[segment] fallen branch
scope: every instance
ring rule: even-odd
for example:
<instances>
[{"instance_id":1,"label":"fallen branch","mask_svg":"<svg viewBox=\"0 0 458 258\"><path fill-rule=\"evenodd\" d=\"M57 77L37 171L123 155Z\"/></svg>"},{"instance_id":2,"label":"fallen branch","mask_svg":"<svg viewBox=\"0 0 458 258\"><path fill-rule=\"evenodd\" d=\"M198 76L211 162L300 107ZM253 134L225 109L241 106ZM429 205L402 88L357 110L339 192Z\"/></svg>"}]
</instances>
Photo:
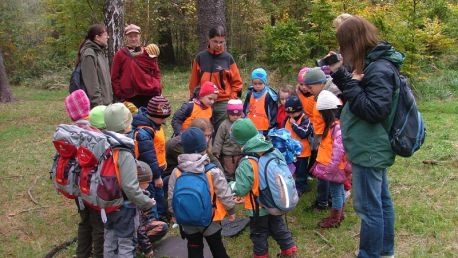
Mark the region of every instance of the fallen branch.
<instances>
[{"instance_id":1,"label":"fallen branch","mask_svg":"<svg viewBox=\"0 0 458 258\"><path fill-rule=\"evenodd\" d=\"M55 247L47 253L44 257L45 258L50 258L54 257L57 253L64 249L65 249L69 246L77 241L77 237L74 237L74 238L64 242Z\"/></svg>"},{"instance_id":2,"label":"fallen branch","mask_svg":"<svg viewBox=\"0 0 458 258\"><path fill-rule=\"evenodd\" d=\"M0 177L0 180L8 179L19 178L24 176L22 175L12 175L8 176Z\"/></svg>"},{"instance_id":3,"label":"fallen branch","mask_svg":"<svg viewBox=\"0 0 458 258\"><path fill-rule=\"evenodd\" d=\"M49 208L49 206L38 206L40 207L36 207L23 210L19 211L15 213L11 213L7 215L10 217L13 217L20 214L33 211L39 209L45 208Z\"/></svg>"},{"instance_id":4,"label":"fallen branch","mask_svg":"<svg viewBox=\"0 0 458 258\"><path fill-rule=\"evenodd\" d=\"M33 202L37 205L39 205L38 201L34 198L31 192L33 187L36 185L37 181L38 180L40 176L37 176L34 180L32 185L28 188L27 193L30 198L32 201Z\"/></svg>"},{"instance_id":5,"label":"fallen branch","mask_svg":"<svg viewBox=\"0 0 458 258\"><path fill-rule=\"evenodd\" d=\"M332 244L331 244L329 240L328 240L319 232L315 230L314 229L314 233L318 235L323 241L331 247L334 248Z\"/></svg>"}]
</instances>

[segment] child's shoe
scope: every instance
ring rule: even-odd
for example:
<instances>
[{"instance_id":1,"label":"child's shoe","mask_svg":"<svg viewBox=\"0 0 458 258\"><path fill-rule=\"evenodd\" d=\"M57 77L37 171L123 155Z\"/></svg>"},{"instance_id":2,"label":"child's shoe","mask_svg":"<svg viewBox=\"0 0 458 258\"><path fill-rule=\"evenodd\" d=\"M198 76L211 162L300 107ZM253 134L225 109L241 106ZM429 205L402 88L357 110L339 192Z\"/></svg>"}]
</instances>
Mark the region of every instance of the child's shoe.
<instances>
[{"instance_id":1,"label":"child's shoe","mask_svg":"<svg viewBox=\"0 0 458 258\"><path fill-rule=\"evenodd\" d=\"M342 209L333 209L335 208L331 209L331 216L323 219L319 222L319 226L323 228L336 228L340 226L341 219L341 215Z\"/></svg>"},{"instance_id":2,"label":"child's shoe","mask_svg":"<svg viewBox=\"0 0 458 258\"><path fill-rule=\"evenodd\" d=\"M299 257L298 254L297 248L298 247L294 246L290 248L285 250L282 250L281 253L277 254L277 257L284 258L295 258Z\"/></svg>"}]
</instances>

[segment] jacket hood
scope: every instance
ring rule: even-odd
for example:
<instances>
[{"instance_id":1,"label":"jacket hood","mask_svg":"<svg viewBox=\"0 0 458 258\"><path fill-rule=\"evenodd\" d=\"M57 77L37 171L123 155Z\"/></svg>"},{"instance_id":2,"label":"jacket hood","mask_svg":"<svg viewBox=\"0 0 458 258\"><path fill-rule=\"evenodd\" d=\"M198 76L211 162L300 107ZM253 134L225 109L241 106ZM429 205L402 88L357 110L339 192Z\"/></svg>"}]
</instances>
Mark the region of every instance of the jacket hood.
<instances>
[{"instance_id":1,"label":"jacket hood","mask_svg":"<svg viewBox=\"0 0 458 258\"><path fill-rule=\"evenodd\" d=\"M194 173L204 173L205 165L209 163L210 162L209 158L207 154L201 155L203 154L194 153L192 154L180 154L178 157L178 168L182 171L184 171Z\"/></svg>"},{"instance_id":2,"label":"jacket hood","mask_svg":"<svg viewBox=\"0 0 458 258\"><path fill-rule=\"evenodd\" d=\"M123 146L133 150L134 147L134 143L133 139L123 134L118 133L111 131L105 131L105 134L108 135L108 142L109 142L111 146Z\"/></svg>"},{"instance_id":3,"label":"jacket hood","mask_svg":"<svg viewBox=\"0 0 458 258\"><path fill-rule=\"evenodd\" d=\"M81 49L80 53L82 53L87 49L93 49L95 51L99 52L103 52L103 50L104 48L93 41L91 40L86 40L83 45Z\"/></svg>"},{"instance_id":4,"label":"jacket hood","mask_svg":"<svg viewBox=\"0 0 458 258\"><path fill-rule=\"evenodd\" d=\"M257 134L257 135L248 140L242 148L242 152L247 153L252 153L263 152L267 151L273 147L272 143L266 139L263 135L259 134Z\"/></svg>"},{"instance_id":5,"label":"jacket hood","mask_svg":"<svg viewBox=\"0 0 458 258\"><path fill-rule=\"evenodd\" d=\"M396 51L394 47L390 44L383 41L379 43L367 54L366 59L366 64L368 64L379 59L386 59L390 61L397 66L401 66L405 58L405 55L400 52Z\"/></svg>"},{"instance_id":6,"label":"jacket hood","mask_svg":"<svg viewBox=\"0 0 458 258\"><path fill-rule=\"evenodd\" d=\"M154 127L152 128L158 129L159 126L157 125L147 117L147 112L145 107L140 107L140 108L137 114L134 115L132 125L134 127L145 126Z\"/></svg>"},{"instance_id":7,"label":"jacket hood","mask_svg":"<svg viewBox=\"0 0 458 258\"><path fill-rule=\"evenodd\" d=\"M267 91L267 92L272 99L274 101L278 101L278 96L277 92L270 87L270 85L267 85L267 83L263 91L262 90L262 94L264 94L264 90ZM256 91L255 91L253 86L251 84L248 88L248 91L252 93L250 94L256 94Z\"/></svg>"}]
</instances>

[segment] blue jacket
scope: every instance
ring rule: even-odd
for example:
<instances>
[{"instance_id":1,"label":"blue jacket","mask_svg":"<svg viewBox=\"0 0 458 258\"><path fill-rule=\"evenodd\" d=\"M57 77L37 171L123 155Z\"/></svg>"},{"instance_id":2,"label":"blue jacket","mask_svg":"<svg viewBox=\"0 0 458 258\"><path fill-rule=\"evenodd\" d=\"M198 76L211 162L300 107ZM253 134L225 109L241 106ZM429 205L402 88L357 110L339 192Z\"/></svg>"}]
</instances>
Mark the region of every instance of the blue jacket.
<instances>
[{"instance_id":1,"label":"blue jacket","mask_svg":"<svg viewBox=\"0 0 458 258\"><path fill-rule=\"evenodd\" d=\"M154 131L150 129L146 128L136 128L142 126L146 126L154 128L155 130L159 130L161 126L156 124L147 117L145 107L141 107L136 115L134 115L132 123L133 129L129 136L134 139L134 133L138 130L137 136L135 140L138 145L139 155L137 159L146 163L150 166L153 174L153 179L156 179L160 177L164 169L164 168L159 167L157 159L156 152L154 146Z\"/></svg>"}]
</instances>

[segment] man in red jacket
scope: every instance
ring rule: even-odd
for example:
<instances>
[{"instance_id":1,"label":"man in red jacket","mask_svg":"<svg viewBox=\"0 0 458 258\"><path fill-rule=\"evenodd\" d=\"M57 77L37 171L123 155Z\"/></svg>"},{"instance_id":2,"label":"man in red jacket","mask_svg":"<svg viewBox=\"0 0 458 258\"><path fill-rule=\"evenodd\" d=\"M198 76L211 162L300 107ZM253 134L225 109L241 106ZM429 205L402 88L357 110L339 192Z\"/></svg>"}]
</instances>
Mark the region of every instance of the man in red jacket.
<instances>
[{"instance_id":1,"label":"man in red jacket","mask_svg":"<svg viewBox=\"0 0 458 258\"><path fill-rule=\"evenodd\" d=\"M161 95L160 71L157 58L160 52L156 44L151 44L146 47L142 47L140 39L141 33L140 27L130 23L123 31L127 39L127 43L125 47L116 52L114 57L111 70L111 76L113 91L116 98L121 101L128 101L133 103L138 107L146 107L150 99L154 96Z\"/></svg>"}]
</instances>

